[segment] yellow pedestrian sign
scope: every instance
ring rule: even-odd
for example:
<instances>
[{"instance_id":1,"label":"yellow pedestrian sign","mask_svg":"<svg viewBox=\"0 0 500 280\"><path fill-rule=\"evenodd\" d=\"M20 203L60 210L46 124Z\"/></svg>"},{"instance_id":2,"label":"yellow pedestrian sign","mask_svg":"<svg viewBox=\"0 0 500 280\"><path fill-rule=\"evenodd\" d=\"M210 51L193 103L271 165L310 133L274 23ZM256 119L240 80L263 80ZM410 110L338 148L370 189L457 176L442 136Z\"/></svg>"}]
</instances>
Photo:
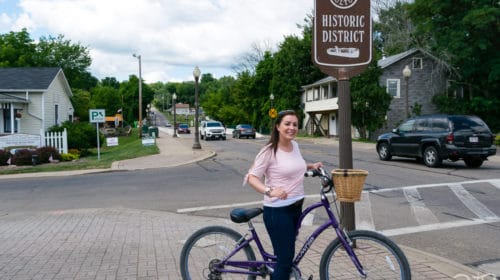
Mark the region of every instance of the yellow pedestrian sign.
<instances>
[{"instance_id":1,"label":"yellow pedestrian sign","mask_svg":"<svg viewBox=\"0 0 500 280\"><path fill-rule=\"evenodd\" d=\"M275 108L271 108L269 111L269 114L270 118L274 119L275 117L276 119L278 114Z\"/></svg>"}]
</instances>

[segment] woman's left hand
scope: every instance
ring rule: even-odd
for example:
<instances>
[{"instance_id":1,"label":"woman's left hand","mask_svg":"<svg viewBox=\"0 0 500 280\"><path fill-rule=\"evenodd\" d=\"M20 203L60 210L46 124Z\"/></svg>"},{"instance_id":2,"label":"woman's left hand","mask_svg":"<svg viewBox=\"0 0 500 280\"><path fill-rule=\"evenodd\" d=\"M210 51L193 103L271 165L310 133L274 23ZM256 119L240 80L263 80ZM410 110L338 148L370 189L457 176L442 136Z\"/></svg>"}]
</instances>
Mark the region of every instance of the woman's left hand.
<instances>
[{"instance_id":1,"label":"woman's left hand","mask_svg":"<svg viewBox=\"0 0 500 280\"><path fill-rule=\"evenodd\" d=\"M322 162L317 162L315 163L314 163L310 165L310 169L317 169L323 166Z\"/></svg>"}]
</instances>

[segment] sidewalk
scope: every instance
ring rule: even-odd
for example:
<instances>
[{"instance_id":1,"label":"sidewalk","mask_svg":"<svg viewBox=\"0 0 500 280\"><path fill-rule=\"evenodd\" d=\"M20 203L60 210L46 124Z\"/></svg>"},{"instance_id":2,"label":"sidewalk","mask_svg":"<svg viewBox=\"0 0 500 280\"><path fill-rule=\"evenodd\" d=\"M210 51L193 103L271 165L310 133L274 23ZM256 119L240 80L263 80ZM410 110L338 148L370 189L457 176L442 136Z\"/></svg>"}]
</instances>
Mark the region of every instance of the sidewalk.
<instances>
[{"instance_id":1,"label":"sidewalk","mask_svg":"<svg viewBox=\"0 0 500 280\"><path fill-rule=\"evenodd\" d=\"M218 224L234 228L242 233L247 225L237 225L226 219L193 216L182 214L154 211L119 208L95 209L64 210L36 213L3 213L0 208L0 279L172 279L180 279L179 258L183 242L194 230L204 226ZM156 138L161 154L129 160L115 162L110 170L99 170L36 174L36 176L65 176L93 172L108 172L114 170L133 170L151 168L162 168L183 165L215 156L214 152L206 150L192 150L192 140L188 138L175 138L160 129L160 138ZM471 280L475 276L486 274L471 268L413 248L403 247L411 265L413 279L456 279L467 279L462 275L467 275ZM307 278L311 273L318 280L318 268L321 252L331 240L324 233L313 245L312 249L303 260L301 268ZM263 225L256 223L259 232L265 232ZM305 233L310 231L314 228L306 226Z\"/></svg>"}]
</instances>

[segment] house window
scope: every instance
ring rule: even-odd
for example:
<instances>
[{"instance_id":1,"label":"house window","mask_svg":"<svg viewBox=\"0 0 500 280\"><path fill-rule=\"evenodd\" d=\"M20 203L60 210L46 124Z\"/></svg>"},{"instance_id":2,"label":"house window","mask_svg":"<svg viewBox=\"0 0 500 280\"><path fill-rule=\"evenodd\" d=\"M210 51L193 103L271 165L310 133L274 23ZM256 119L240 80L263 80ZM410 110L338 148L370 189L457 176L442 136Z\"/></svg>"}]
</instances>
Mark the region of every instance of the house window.
<instances>
[{"instance_id":1,"label":"house window","mask_svg":"<svg viewBox=\"0 0 500 280\"><path fill-rule=\"evenodd\" d=\"M416 57L412 59L412 68L415 69L422 69L423 67L423 65L422 58L420 58Z\"/></svg>"},{"instance_id":2,"label":"house window","mask_svg":"<svg viewBox=\"0 0 500 280\"><path fill-rule=\"evenodd\" d=\"M324 86L321 87L323 95L322 93L322 99L325 100L329 98L328 95L329 90L328 89L328 85Z\"/></svg>"},{"instance_id":3,"label":"house window","mask_svg":"<svg viewBox=\"0 0 500 280\"><path fill-rule=\"evenodd\" d=\"M319 90L320 89L316 88L314 90L314 99L313 97L314 101L320 100L319 99Z\"/></svg>"},{"instance_id":4,"label":"house window","mask_svg":"<svg viewBox=\"0 0 500 280\"><path fill-rule=\"evenodd\" d=\"M387 79L387 86L386 84L387 91L392 97L396 98L400 98L400 80L398 79Z\"/></svg>"},{"instance_id":5,"label":"house window","mask_svg":"<svg viewBox=\"0 0 500 280\"><path fill-rule=\"evenodd\" d=\"M58 115L59 115L58 112L58 104L55 104L54 113L55 113L54 117L55 121L55 125L58 125L59 124Z\"/></svg>"},{"instance_id":6,"label":"house window","mask_svg":"<svg viewBox=\"0 0 500 280\"><path fill-rule=\"evenodd\" d=\"M5 133L10 133L12 132L11 119L11 114L10 110L4 109L3 112L3 118L4 122L3 124ZM18 131L18 121L14 118L14 133L17 133ZM18 109L14 109L14 116L21 111Z\"/></svg>"}]
</instances>

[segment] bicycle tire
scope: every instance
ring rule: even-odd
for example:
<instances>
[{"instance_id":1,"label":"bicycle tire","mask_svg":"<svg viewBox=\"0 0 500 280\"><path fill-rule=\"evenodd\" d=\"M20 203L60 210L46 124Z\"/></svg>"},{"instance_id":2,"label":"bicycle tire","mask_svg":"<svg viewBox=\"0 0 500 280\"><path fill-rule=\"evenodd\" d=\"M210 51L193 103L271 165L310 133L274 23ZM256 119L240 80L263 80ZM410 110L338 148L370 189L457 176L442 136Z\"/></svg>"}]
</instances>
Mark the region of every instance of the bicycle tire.
<instances>
[{"instance_id":1,"label":"bicycle tire","mask_svg":"<svg viewBox=\"0 0 500 280\"><path fill-rule=\"evenodd\" d=\"M320 279L325 280L330 279L396 279L411 280L411 270L407 259L402 250L390 239L376 232L361 230L356 230L348 233L348 236L355 245L354 251L364 269L367 274L366 278L361 277L357 269L338 238L331 242L324 252L320 262Z\"/></svg>"},{"instance_id":2,"label":"bicycle tire","mask_svg":"<svg viewBox=\"0 0 500 280\"><path fill-rule=\"evenodd\" d=\"M180 257L180 267L181 275L183 280L220 279L242 279L255 280L256 276L240 274L226 274L210 273L210 266L211 262L222 259L230 252L234 249L237 242L243 238L241 234L229 228L220 226L210 226L201 229L192 234L186 241L182 249ZM256 259L253 249L247 245L230 259L241 260L255 261Z\"/></svg>"}]
</instances>

